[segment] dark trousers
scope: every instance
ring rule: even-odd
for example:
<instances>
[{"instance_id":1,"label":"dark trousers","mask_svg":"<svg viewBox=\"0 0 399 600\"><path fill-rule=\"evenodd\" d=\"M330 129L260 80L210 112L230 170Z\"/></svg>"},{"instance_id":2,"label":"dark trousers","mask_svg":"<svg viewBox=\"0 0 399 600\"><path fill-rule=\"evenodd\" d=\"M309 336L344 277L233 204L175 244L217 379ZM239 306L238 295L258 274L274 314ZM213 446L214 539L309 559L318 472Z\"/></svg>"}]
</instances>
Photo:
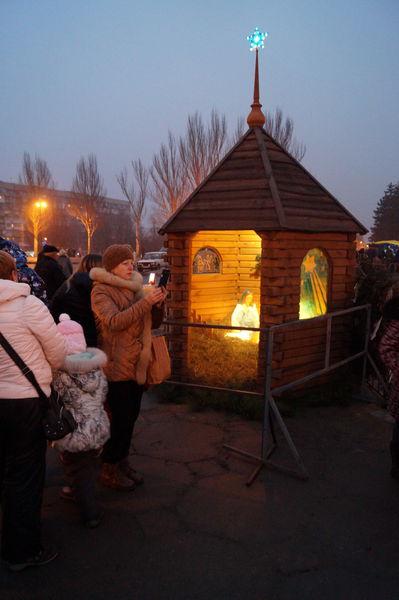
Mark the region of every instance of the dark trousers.
<instances>
[{"instance_id":1,"label":"dark trousers","mask_svg":"<svg viewBox=\"0 0 399 600\"><path fill-rule=\"evenodd\" d=\"M103 461L114 464L125 458L129 455L130 446L135 422L139 415L141 404L141 400L144 388L131 379L130 381L110 382L108 384L107 404L111 415L110 419L111 423L111 435L109 440L105 444L103 452Z\"/></svg>"},{"instance_id":2,"label":"dark trousers","mask_svg":"<svg viewBox=\"0 0 399 600\"><path fill-rule=\"evenodd\" d=\"M84 452L63 452L61 459L64 466L64 471L68 482L71 488L84 521L88 521L98 519L101 515L102 510L99 498L98 483L100 468L100 461L98 449Z\"/></svg>"},{"instance_id":3,"label":"dark trousers","mask_svg":"<svg viewBox=\"0 0 399 600\"><path fill-rule=\"evenodd\" d=\"M1 550L2 559L16 564L34 556L41 550L41 518L40 518L45 471L46 441L42 432L41 423L44 407L37 397L27 399L0 399L0 479L1 503L3 516Z\"/></svg>"}]
</instances>

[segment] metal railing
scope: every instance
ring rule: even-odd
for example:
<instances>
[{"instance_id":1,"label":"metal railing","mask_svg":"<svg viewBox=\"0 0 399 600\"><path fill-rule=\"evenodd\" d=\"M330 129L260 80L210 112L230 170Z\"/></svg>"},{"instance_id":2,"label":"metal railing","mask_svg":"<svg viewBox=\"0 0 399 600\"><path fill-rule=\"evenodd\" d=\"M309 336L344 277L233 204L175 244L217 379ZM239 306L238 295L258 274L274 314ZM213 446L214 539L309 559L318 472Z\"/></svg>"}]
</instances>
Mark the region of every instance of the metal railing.
<instances>
[{"instance_id":1,"label":"metal railing","mask_svg":"<svg viewBox=\"0 0 399 600\"><path fill-rule=\"evenodd\" d=\"M263 328L250 328L166 320L163 325L190 328L226 330L242 330L263 333L266 337L266 354L263 371L259 370L259 377L263 374L264 384L263 392L210 385L170 379L167 383L202 389L232 392L261 397L264 399L264 408L261 456L255 456L233 447L226 447L243 455L248 456L259 462L259 466L247 481L247 486L251 483L263 466L284 472L302 479L307 479L308 475L273 397L330 372L354 361L363 359L362 372L362 385L365 379L370 332L371 312L371 305L364 305L333 312L310 319L294 321L270 326ZM272 366L275 340L276 333L289 329L319 322L326 322L323 368L319 368L304 376L279 386L272 387L273 370ZM361 312L365 312L364 342L361 350L350 354L346 358L333 362L331 353L333 340L332 327L334 319ZM276 420L286 440L299 469L299 474L272 463L269 459L276 445L276 441L272 424L272 416ZM270 435L274 439L270 445Z\"/></svg>"}]
</instances>

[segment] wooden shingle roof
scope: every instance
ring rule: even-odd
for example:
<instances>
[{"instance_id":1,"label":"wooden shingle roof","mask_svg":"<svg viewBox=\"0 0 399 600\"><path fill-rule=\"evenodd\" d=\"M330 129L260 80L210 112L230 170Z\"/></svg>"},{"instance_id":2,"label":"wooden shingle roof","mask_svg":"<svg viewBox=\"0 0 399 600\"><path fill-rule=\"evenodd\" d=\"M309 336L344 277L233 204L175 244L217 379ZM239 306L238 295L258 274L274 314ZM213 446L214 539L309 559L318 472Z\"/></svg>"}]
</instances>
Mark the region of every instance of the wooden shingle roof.
<instances>
[{"instance_id":1,"label":"wooden shingle roof","mask_svg":"<svg viewBox=\"0 0 399 600\"><path fill-rule=\"evenodd\" d=\"M243 229L261 231L280 231L366 233L367 229L358 221L297 161L260 127L251 127L212 172L160 229L160 233L183 232L192 232L200 230L230 230Z\"/></svg>"}]
</instances>

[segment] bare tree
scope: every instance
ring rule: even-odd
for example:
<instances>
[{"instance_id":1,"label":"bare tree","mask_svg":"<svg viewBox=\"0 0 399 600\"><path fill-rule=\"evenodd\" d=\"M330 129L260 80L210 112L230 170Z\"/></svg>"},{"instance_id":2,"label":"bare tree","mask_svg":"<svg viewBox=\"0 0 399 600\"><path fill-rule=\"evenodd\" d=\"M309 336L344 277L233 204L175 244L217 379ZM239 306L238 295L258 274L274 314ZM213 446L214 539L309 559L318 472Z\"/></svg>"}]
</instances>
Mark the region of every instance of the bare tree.
<instances>
[{"instance_id":1,"label":"bare tree","mask_svg":"<svg viewBox=\"0 0 399 600\"><path fill-rule=\"evenodd\" d=\"M246 129L246 123L244 117L240 116L242 117L238 117L236 124L236 127L234 131L230 141L229 146L231 146L235 145L244 134Z\"/></svg>"},{"instance_id":2,"label":"bare tree","mask_svg":"<svg viewBox=\"0 0 399 600\"><path fill-rule=\"evenodd\" d=\"M202 117L198 112L188 117L185 136L179 139L179 152L185 177L192 189L198 186L203 180L218 163L222 156L222 152L225 146L227 134L227 125L225 115L220 116L214 109L211 114L211 121L206 129Z\"/></svg>"},{"instance_id":3,"label":"bare tree","mask_svg":"<svg viewBox=\"0 0 399 600\"><path fill-rule=\"evenodd\" d=\"M201 115L197 111L194 115L188 116L186 133L185 137L180 137L178 142L179 150L179 155L182 162L182 168L186 175L191 188L196 187L203 179L207 170L207 139L206 132Z\"/></svg>"},{"instance_id":4,"label":"bare tree","mask_svg":"<svg viewBox=\"0 0 399 600\"><path fill-rule=\"evenodd\" d=\"M23 184L32 188L54 188L55 186L51 173L45 160L36 155L35 156L34 160L32 160L30 154L24 151L22 167L22 174L19 175L19 183Z\"/></svg>"},{"instance_id":5,"label":"bare tree","mask_svg":"<svg viewBox=\"0 0 399 600\"><path fill-rule=\"evenodd\" d=\"M162 144L159 153L154 156L150 173L153 184L153 199L158 210L157 217L164 222L180 206L184 199L187 189L187 183L185 180L183 167L178 147L178 143L172 133L168 132L168 145Z\"/></svg>"},{"instance_id":6,"label":"bare tree","mask_svg":"<svg viewBox=\"0 0 399 600\"><path fill-rule=\"evenodd\" d=\"M227 123L225 115L219 115L214 109L211 114L211 121L207 131L207 148L208 168L208 172L206 175L220 162L224 153L227 140Z\"/></svg>"},{"instance_id":7,"label":"bare tree","mask_svg":"<svg viewBox=\"0 0 399 600\"><path fill-rule=\"evenodd\" d=\"M22 171L19 177L19 183L24 185L27 189L25 211L27 229L33 236L33 245L34 255L37 256L39 243L39 237L46 229L51 221L51 203L49 203L50 190L54 188L54 182L50 171L45 160L36 155L33 160L28 152L24 152L22 164Z\"/></svg>"},{"instance_id":8,"label":"bare tree","mask_svg":"<svg viewBox=\"0 0 399 600\"><path fill-rule=\"evenodd\" d=\"M153 198L158 209L157 219L166 220L180 206L187 195L193 191L220 161L226 145L227 135L227 128L226 117L212 110L210 122L206 127L201 116L198 112L188 117L186 130L185 134L177 139L170 131L168 135L168 143L162 145L159 153L154 156L150 172L153 185Z\"/></svg>"},{"instance_id":9,"label":"bare tree","mask_svg":"<svg viewBox=\"0 0 399 600\"><path fill-rule=\"evenodd\" d=\"M91 253L91 243L93 234L98 228L101 222L102 214L105 204L105 199L106 191L99 173L96 156L93 154L89 154L86 160L83 156L78 162L76 168L76 174L73 180L72 187L73 196L70 202L67 206L68 212L82 223L87 233L87 252Z\"/></svg>"},{"instance_id":10,"label":"bare tree","mask_svg":"<svg viewBox=\"0 0 399 600\"><path fill-rule=\"evenodd\" d=\"M38 245L39 235L44 232L49 222L48 214L47 210L48 206L46 200L40 199L42 200L30 200L27 205L25 210L25 214L27 222L27 229L33 236L33 248L34 256L37 256L38 252Z\"/></svg>"},{"instance_id":11,"label":"bare tree","mask_svg":"<svg viewBox=\"0 0 399 600\"><path fill-rule=\"evenodd\" d=\"M297 160L300 162L304 157L306 152L306 147L304 144L300 143L293 137L294 125L292 118L288 117L284 119L282 109L278 107L275 110L274 117L271 113L266 113L266 121L264 127L267 133L268 133L288 152Z\"/></svg>"},{"instance_id":12,"label":"bare tree","mask_svg":"<svg viewBox=\"0 0 399 600\"><path fill-rule=\"evenodd\" d=\"M135 228L135 246L136 256L140 256L141 246L141 224L147 198L148 198L149 173L147 168L145 168L140 159L133 161L132 162L134 177L137 184L137 191L133 182L129 185L127 169L123 169L120 174L116 177L123 193L129 203L133 216Z\"/></svg>"}]
</instances>

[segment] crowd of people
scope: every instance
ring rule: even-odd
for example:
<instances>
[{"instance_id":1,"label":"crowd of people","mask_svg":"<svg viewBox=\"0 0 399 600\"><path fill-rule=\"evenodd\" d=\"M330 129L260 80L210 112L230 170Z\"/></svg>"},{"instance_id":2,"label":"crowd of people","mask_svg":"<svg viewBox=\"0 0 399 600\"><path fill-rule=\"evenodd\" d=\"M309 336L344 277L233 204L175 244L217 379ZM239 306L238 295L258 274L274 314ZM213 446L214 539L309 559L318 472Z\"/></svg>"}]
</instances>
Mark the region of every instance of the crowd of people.
<instances>
[{"instance_id":1,"label":"crowd of people","mask_svg":"<svg viewBox=\"0 0 399 600\"><path fill-rule=\"evenodd\" d=\"M58 248L46 244L40 253L34 271L27 266L26 256L15 243L0 238L0 332L34 375L44 394L49 396L51 384L73 412L77 425L74 431L53 444L60 456L66 481L60 492L61 498L77 503L84 526L91 528L99 525L103 513L98 490L99 483L117 490L130 491L144 482L144 476L136 471L129 455L134 426L139 414L151 352L151 331L162 323L167 292L164 287L153 287L144 291L142 276L134 270L132 248L126 245L113 245L107 248L103 255L89 254L82 258L75 272L68 270L68 262L61 263ZM46 441L42 427L45 406L25 374L17 365L2 343L0 347L0 484L2 516L1 556L9 570L16 572L31 566L45 565L57 557L56 549L42 544L40 516L45 474Z\"/></svg>"},{"instance_id":2,"label":"crowd of people","mask_svg":"<svg viewBox=\"0 0 399 600\"><path fill-rule=\"evenodd\" d=\"M385 244L371 244L366 248L360 248L357 252L357 262L359 267L367 272L370 267L388 269L397 272L399 265L399 247L396 245L387 243Z\"/></svg>"}]
</instances>

